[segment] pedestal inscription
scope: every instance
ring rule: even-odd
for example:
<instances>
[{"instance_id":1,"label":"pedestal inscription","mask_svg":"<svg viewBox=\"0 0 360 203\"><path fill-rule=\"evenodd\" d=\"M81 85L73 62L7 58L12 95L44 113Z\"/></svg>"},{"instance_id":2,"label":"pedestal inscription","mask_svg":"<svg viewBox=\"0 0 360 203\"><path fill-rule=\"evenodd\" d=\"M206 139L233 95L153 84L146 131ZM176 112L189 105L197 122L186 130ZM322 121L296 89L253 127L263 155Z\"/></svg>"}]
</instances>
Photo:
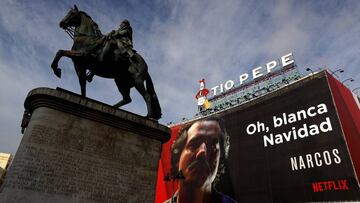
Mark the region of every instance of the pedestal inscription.
<instances>
[{"instance_id":1,"label":"pedestal inscription","mask_svg":"<svg viewBox=\"0 0 360 203\"><path fill-rule=\"evenodd\" d=\"M3 187L0 199L6 202L131 202L154 202L155 186L157 178L157 165L161 150L161 142L169 136L167 128L138 116L125 114L127 116L116 115L117 110L108 116L113 118L110 124L106 125L107 120L98 120L101 116L105 117L107 111L111 111L112 108L104 105L95 117L98 105L95 101L86 101L82 108L74 104L77 113L71 113L72 109L61 111L60 107L52 108L48 105L37 107L32 110L32 116ZM67 95L67 101L77 98L77 95ZM64 92L60 92L60 96L55 98L64 98ZM134 127L143 128L136 130L130 130ZM78 98L80 102L86 99ZM145 133L147 130L150 137ZM58 92L54 90L53 94Z\"/></svg>"}]
</instances>

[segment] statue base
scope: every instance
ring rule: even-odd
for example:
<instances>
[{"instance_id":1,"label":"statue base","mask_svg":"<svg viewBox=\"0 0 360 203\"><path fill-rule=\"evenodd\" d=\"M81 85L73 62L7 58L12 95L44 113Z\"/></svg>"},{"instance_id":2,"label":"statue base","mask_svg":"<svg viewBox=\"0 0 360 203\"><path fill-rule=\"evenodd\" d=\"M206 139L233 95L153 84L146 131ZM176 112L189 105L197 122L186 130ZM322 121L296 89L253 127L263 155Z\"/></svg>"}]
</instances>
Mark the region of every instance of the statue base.
<instances>
[{"instance_id":1,"label":"statue base","mask_svg":"<svg viewBox=\"0 0 360 203\"><path fill-rule=\"evenodd\" d=\"M83 98L76 94L67 91L44 88L39 88L31 91L25 101L25 108L31 115L30 121L22 124L26 129L22 140L4 183L0 190L0 202L16 203L20 202L35 203L49 202L53 203L72 202L154 202L157 177L158 161L160 157L162 143L167 141L170 137L170 131L167 127L145 118L87 98Z\"/></svg>"}]
</instances>

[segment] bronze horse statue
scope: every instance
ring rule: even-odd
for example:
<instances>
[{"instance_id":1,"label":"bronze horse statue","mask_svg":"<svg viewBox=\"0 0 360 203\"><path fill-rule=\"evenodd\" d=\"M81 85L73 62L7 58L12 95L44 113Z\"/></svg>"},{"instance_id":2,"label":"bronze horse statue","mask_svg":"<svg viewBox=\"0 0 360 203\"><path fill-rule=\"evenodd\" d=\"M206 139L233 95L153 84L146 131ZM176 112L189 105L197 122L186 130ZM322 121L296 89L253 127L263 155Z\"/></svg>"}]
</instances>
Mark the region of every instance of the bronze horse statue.
<instances>
[{"instance_id":1,"label":"bronze horse statue","mask_svg":"<svg viewBox=\"0 0 360 203\"><path fill-rule=\"evenodd\" d=\"M109 40L106 36L102 35L96 23L85 12L81 11L75 5L61 21L58 25L62 28L73 38L73 45L71 50L58 50L51 65L55 75L61 79L61 70L58 66L58 62L63 55L72 59L79 81L81 89L81 96L86 97L86 84L89 72L98 76L106 78L113 78L119 90L123 97L121 101L114 105L117 108L131 102L130 93L130 88L135 87L145 100L148 112L147 117L157 120L161 118L161 109L154 87L152 80L148 72L148 68L146 63L140 54L135 53L136 62L132 62L120 54L118 50L114 49L109 52L108 56L101 60L99 58L103 48L105 40Z\"/></svg>"}]
</instances>

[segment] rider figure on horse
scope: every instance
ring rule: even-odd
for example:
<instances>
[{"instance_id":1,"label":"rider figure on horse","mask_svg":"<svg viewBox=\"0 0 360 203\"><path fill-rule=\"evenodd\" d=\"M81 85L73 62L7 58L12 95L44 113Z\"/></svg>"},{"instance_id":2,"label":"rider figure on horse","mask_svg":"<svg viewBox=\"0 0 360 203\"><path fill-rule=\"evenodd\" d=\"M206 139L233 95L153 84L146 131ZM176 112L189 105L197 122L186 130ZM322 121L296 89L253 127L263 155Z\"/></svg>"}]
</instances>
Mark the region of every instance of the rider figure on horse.
<instances>
[{"instance_id":1,"label":"rider figure on horse","mask_svg":"<svg viewBox=\"0 0 360 203\"><path fill-rule=\"evenodd\" d=\"M103 61L104 57L110 50L111 40L114 40L116 41L117 47L119 51L120 49L120 54L127 57L128 58L133 61L134 60L135 60L134 54L135 56L135 51L133 50L132 33L132 27L130 26L130 22L126 19L122 21L118 30L114 30L108 34L107 38L110 39L110 40L107 40L100 56L100 61Z\"/></svg>"},{"instance_id":2,"label":"rider figure on horse","mask_svg":"<svg viewBox=\"0 0 360 203\"><path fill-rule=\"evenodd\" d=\"M133 49L132 34L132 27L130 26L130 22L126 19L124 19L121 23L118 29L119 30L114 30L107 35L106 37L105 44L99 57L99 62L103 62L106 56L111 50L111 44L115 41L117 45L117 49L120 51L120 55L121 55L128 59L130 63L138 62L137 61L135 55L136 51ZM87 79L89 82L93 80L92 79L94 75L93 73L89 73Z\"/></svg>"}]
</instances>

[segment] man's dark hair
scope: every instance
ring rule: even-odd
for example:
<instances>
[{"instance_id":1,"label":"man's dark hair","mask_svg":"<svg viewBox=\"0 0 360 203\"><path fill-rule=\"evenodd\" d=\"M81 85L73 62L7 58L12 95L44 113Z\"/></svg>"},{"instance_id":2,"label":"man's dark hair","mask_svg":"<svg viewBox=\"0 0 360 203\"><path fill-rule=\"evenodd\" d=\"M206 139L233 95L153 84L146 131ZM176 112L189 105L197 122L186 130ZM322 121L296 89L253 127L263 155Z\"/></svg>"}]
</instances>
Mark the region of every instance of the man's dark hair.
<instances>
[{"instance_id":1,"label":"man's dark hair","mask_svg":"<svg viewBox=\"0 0 360 203\"><path fill-rule=\"evenodd\" d=\"M175 174L179 171L177 165L179 162L182 151L184 148L187 141L188 130L189 130L191 126L197 122L211 121L215 121L219 124L221 132L219 141L220 149L220 157L218 169L216 177L214 182L217 182L222 174L224 173L225 169L225 163L228 157L229 145L230 147L229 137L226 131L225 125L223 119L216 117L210 117L205 119L197 120L195 121L185 125L180 131L178 135L171 148L171 161L172 173Z\"/></svg>"}]
</instances>

